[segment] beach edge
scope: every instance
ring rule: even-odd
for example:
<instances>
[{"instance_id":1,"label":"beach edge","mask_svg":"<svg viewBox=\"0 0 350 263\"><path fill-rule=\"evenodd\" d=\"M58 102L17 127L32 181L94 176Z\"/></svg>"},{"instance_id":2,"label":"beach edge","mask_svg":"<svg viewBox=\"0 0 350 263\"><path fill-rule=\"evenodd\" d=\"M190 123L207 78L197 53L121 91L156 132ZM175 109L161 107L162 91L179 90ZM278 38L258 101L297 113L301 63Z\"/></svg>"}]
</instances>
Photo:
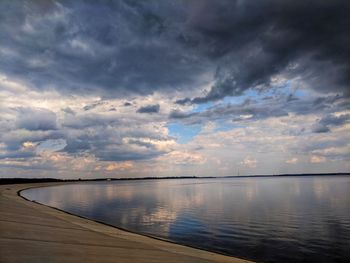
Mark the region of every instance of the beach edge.
<instances>
[{"instance_id":1,"label":"beach edge","mask_svg":"<svg viewBox=\"0 0 350 263\"><path fill-rule=\"evenodd\" d=\"M141 250L144 245L143 255L148 248L152 253L159 252L159 262L170 261L168 260L180 257L188 258L187 262L232 262L236 263L247 262L253 262L248 260L234 257L174 243L170 241L144 235L132 232L89 219L69 213L65 211L31 201L20 195L20 192L27 189L70 184L75 184L79 182L57 182L53 183L16 184L6 185L0 185L1 207L17 207L16 211L12 212L12 218L16 218L16 212L20 218L21 212L21 207L31 210L33 214L40 214L39 219L46 220L46 214L49 218L53 218L65 222L69 225L81 228L88 232L89 235L100 234L110 237L117 244L124 243L140 245ZM9 221L3 220L3 211L7 217L11 211L4 211L0 209L0 229ZM10 238L8 236L0 234L0 249L5 240ZM110 245L102 242L99 244L97 240L97 245L102 250ZM137 261L137 256L130 253L130 260ZM147 262L146 257L141 257L139 262ZM130 247L130 252L135 253L135 248ZM61 237L61 243L65 243L64 237ZM121 262L120 258L115 258L115 261ZM74 261L73 256L69 259ZM13 259L17 256L13 254ZM20 225L21 221L16 223ZM36 255L29 255L32 257ZM127 262L127 255L125 259ZM23 239L26 239L24 235ZM37 255L39 257L42 255Z\"/></svg>"}]
</instances>

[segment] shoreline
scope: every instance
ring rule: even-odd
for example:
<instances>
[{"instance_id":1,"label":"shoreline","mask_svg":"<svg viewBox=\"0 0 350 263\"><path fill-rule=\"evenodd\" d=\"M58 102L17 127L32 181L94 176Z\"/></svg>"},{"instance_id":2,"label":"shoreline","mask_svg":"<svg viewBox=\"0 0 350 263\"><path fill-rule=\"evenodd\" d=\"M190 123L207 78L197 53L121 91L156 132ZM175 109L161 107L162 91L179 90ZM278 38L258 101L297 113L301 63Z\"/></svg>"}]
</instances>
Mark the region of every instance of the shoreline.
<instances>
[{"instance_id":1,"label":"shoreline","mask_svg":"<svg viewBox=\"0 0 350 263\"><path fill-rule=\"evenodd\" d=\"M38 188L51 187L49 186L32 186L34 187L25 188L18 191L17 190L17 195L21 198L29 202L35 203L35 204L47 207L67 214L73 216L80 218L84 220L89 220L93 222L117 229L117 230L124 231L129 233L138 235L156 240L186 247L196 249L210 253L213 253L221 255L235 258L235 256L233 256L226 254L218 252L208 250L193 246L177 243L176 242L169 239L159 237L145 234L136 232L120 227L109 224L102 221L92 219L79 215L63 210L59 208L43 204L34 200L32 201L21 195L21 192L30 189ZM85 183L84 182L78 181L80 182L68 182L63 184L66 184ZM250 259L238 258L250 262L252 262L248 260ZM61 185L61 183L57 183L59 184L54 184L57 185Z\"/></svg>"},{"instance_id":2,"label":"shoreline","mask_svg":"<svg viewBox=\"0 0 350 263\"><path fill-rule=\"evenodd\" d=\"M204 177L196 176L190 176L168 177L146 177L120 178L110 178L88 179L67 179L45 178L0 178L0 185L11 184L16 184L53 183L70 183L83 182L118 181L128 181L151 180L160 180L189 179L221 179L244 178L272 178L295 177L301 177L320 176L324 177L329 176L350 176L350 172L342 172L338 173L312 173L290 174L271 174L249 175L240 175L218 176L202 176Z\"/></svg>"},{"instance_id":3,"label":"shoreline","mask_svg":"<svg viewBox=\"0 0 350 263\"><path fill-rule=\"evenodd\" d=\"M37 188L57 185L74 184L78 182L56 182L52 183L14 184L0 186L0 262L36 262L48 258L48 262L60 262L64 261L77 262L130 262L180 262L253 262L247 260L175 243L169 240L136 233L101 222L93 220L33 201L31 201L20 195L21 191L31 188ZM46 249L52 253L43 252L43 242L47 244ZM24 217L35 219L34 221L27 221ZM90 256L83 260L81 256L85 256ZM20 232L21 226L24 230ZM25 249L17 249L22 247Z\"/></svg>"}]
</instances>

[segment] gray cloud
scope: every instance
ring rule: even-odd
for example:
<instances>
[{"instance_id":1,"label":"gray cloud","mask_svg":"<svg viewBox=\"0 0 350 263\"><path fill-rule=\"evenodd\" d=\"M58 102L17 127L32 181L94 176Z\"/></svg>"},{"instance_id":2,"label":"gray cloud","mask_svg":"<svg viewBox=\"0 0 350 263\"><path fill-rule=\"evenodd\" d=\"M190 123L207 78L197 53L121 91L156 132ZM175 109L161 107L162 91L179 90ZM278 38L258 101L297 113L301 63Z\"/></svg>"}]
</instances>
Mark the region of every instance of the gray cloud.
<instances>
[{"instance_id":1,"label":"gray cloud","mask_svg":"<svg viewBox=\"0 0 350 263\"><path fill-rule=\"evenodd\" d=\"M323 117L320 121L321 124L334 126L338 126L342 125L350 120L350 114L343 114L338 116L330 115Z\"/></svg>"},{"instance_id":2,"label":"gray cloud","mask_svg":"<svg viewBox=\"0 0 350 263\"><path fill-rule=\"evenodd\" d=\"M61 110L67 114L70 114L75 115L75 112L69 107L67 107Z\"/></svg>"},{"instance_id":3,"label":"gray cloud","mask_svg":"<svg viewBox=\"0 0 350 263\"><path fill-rule=\"evenodd\" d=\"M177 110L174 110L170 112L169 117L171 119L185 119L190 117L194 115L196 114L194 114L188 113Z\"/></svg>"},{"instance_id":4,"label":"gray cloud","mask_svg":"<svg viewBox=\"0 0 350 263\"><path fill-rule=\"evenodd\" d=\"M82 108L86 111L91 110L99 106L104 104L104 103L103 101L99 101L85 106Z\"/></svg>"},{"instance_id":5,"label":"gray cloud","mask_svg":"<svg viewBox=\"0 0 350 263\"><path fill-rule=\"evenodd\" d=\"M130 161L128 160L137 161L146 160L151 159L162 154L164 152L154 151L149 151L141 152L131 151L119 149L113 149L115 150L107 151L109 150L100 151L96 153L96 157L103 161Z\"/></svg>"},{"instance_id":6,"label":"gray cloud","mask_svg":"<svg viewBox=\"0 0 350 263\"><path fill-rule=\"evenodd\" d=\"M255 100L249 98L238 104L224 104L220 103L199 112L186 112L177 110L173 110L169 115L169 119L173 121L179 121L190 124L197 123L201 123L203 124L209 121L224 120L230 119L234 122L241 122L254 121L274 117L286 116L291 113L297 115L304 115L316 113L322 113L325 117L319 120L319 124L313 126L314 131L328 132L329 130L324 126L335 124L343 125L348 119L348 114L344 114L337 117L332 114L334 113L348 110L347 98L338 95L332 96L326 96L314 98L312 97L299 98L292 94L279 94L272 96L266 96Z\"/></svg>"},{"instance_id":7,"label":"gray cloud","mask_svg":"<svg viewBox=\"0 0 350 263\"><path fill-rule=\"evenodd\" d=\"M55 113L46 109L42 109L38 108L34 109L30 108L21 108L17 109L17 117L16 124L17 128L21 128L26 129L32 131L41 130L45 131L46 130L53 130L57 129L56 117Z\"/></svg>"},{"instance_id":8,"label":"gray cloud","mask_svg":"<svg viewBox=\"0 0 350 263\"><path fill-rule=\"evenodd\" d=\"M331 131L329 127L330 126L340 126L344 124L350 120L350 114L343 114L339 116L329 115L328 115L319 120L318 122L313 125L312 130L313 132L318 133L324 133L329 132Z\"/></svg>"},{"instance_id":9,"label":"gray cloud","mask_svg":"<svg viewBox=\"0 0 350 263\"><path fill-rule=\"evenodd\" d=\"M167 134L159 133L155 127L156 124L148 125L141 120L132 117L137 113L131 113L134 115L125 115L122 119L118 116L84 112L84 114L68 115L62 125L65 129L65 137L67 145L60 151L76 155L89 153L93 155L98 159L102 161L115 161L138 160L142 160L151 159L165 152L156 148L149 140L161 141L165 141L170 139Z\"/></svg>"},{"instance_id":10,"label":"gray cloud","mask_svg":"<svg viewBox=\"0 0 350 263\"><path fill-rule=\"evenodd\" d=\"M67 144L61 151L61 152L65 152L73 154L79 153L83 153L87 151L91 150L91 144L88 139L83 137L85 136L81 136L77 138L71 138L67 139Z\"/></svg>"},{"instance_id":11,"label":"gray cloud","mask_svg":"<svg viewBox=\"0 0 350 263\"><path fill-rule=\"evenodd\" d=\"M103 114L104 113L84 113L86 114L72 115L67 115L65 119L63 121L62 126L69 128L78 129L82 129L90 127L99 127L97 126L104 127L110 125L117 124L121 122L116 116Z\"/></svg>"},{"instance_id":12,"label":"gray cloud","mask_svg":"<svg viewBox=\"0 0 350 263\"><path fill-rule=\"evenodd\" d=\"M20 159L25 158L23 159L34 157L36 154L34 152L30 151L11 151L6 153L0 154L0 159L9 159L16 158L14 159L22 158Z\"/></svg>"},{"instance_id":13,"label":"gray cloud","mask_svg":"<svg viewBox=\"0 0 350 263\"><path fill-rule=\"evenodd\" d=\"M28 141L31 142L41 142L50 139L59 139L64 138L64 134L62 131L56 130L50 130L46 131L38 130L34 131L22 130L11 130L13 131L7 133L3 133L1 137L1 141L6 145L6 149L10 151L19 150L22 146L23 143Z\"/></svg>"},{"instance_id":14,"label":"gray cloud","mask_svg":"<svg viewBox=\"0 0 350 263\"><path fill-rule=\"evenodd\" d=\"M317 123L313 125L312 128L312 132L317 133L325 133L330 132L329 126L328 128L326 125L325 125L318 123Z\"/></svg>"},{"instance_id":15,"label":"gray cloud","mask_svg":"<svg viewBox=\"0 0 350 263\"><path fill-rule=\"evenodd\" d=\"M160 105L158 104L154 104L156 105L149 105L141 107L136 111L139 113L158 113L160 109Z\"/></svg>"}]
</instances>

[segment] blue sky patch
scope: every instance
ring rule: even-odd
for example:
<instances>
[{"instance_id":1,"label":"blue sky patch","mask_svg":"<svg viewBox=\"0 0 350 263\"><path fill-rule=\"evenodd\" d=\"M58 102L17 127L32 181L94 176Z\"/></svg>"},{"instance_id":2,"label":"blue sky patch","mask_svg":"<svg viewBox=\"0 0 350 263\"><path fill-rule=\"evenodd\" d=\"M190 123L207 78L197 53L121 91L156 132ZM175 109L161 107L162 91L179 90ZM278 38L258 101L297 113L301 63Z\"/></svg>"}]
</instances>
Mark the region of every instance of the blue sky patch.
<instances>
[{"instance_id":1,"label":"blue sky patch","mask_svg":"<svg viewBox=\"0 0 350 263\"><path fill-rule=\"evenodd\" d=\"M185 125L178 123L174 123L176 124L171 124L167 125L169 132L170 136L172 136L177 138L177 142L181 144L185 144L192 140L201 130L201 125Z\"/></svg>"}]
</instances>

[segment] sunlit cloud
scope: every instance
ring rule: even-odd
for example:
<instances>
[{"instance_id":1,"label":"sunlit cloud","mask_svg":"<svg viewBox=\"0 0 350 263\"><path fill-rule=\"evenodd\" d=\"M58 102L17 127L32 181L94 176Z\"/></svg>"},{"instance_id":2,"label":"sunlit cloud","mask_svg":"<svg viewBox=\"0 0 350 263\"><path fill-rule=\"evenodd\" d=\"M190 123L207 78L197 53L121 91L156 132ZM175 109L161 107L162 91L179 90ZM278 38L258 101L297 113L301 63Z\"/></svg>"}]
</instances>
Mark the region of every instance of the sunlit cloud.
<instances>
[{"instance_id":1,"label":"sunlit cloud","mask_svg":"<svg viewBox=\"0 0 350 263\"><path fill-rule=\"evenodd\" d=\"M310 157L310 162L313 163L322 163L326 162L326 158L323 156L318 156L314 155Z\"/></svg>"},{"instance_id":2,"label":"sunlit cloud","mask_svg":"<svg viewBox=\"0 0 350 263\"><path fill-rule=\"evenodd\" d=\"M255 168L258 162L257 160L252 158L253 157L248 156L240 163L244 166L251 168Z\"/></svg>"},{"instance_id":3,"label":"sunlit cloud","mask_svg":"<svg viewBox=\"0 0 350 263\"><path fill-rule=\"evenodd\" d=\"M298 158L294 157L285 161L287 162L285 163L292 164L296 164L298 162Z\"/></svg>"},{"instance_id":4,"label":"sunlit cloud","mask_svg":"<svg viewBox=\"0 0 350 263\"><path fill-rule=\"evenodd\" d=\"M125 170L129 169L134 166L133 165L132 162L128 161L125 162L115 163L108 164L106 168L104 169L109 172L117 170Z\"/></svg>"}]
</instances>

